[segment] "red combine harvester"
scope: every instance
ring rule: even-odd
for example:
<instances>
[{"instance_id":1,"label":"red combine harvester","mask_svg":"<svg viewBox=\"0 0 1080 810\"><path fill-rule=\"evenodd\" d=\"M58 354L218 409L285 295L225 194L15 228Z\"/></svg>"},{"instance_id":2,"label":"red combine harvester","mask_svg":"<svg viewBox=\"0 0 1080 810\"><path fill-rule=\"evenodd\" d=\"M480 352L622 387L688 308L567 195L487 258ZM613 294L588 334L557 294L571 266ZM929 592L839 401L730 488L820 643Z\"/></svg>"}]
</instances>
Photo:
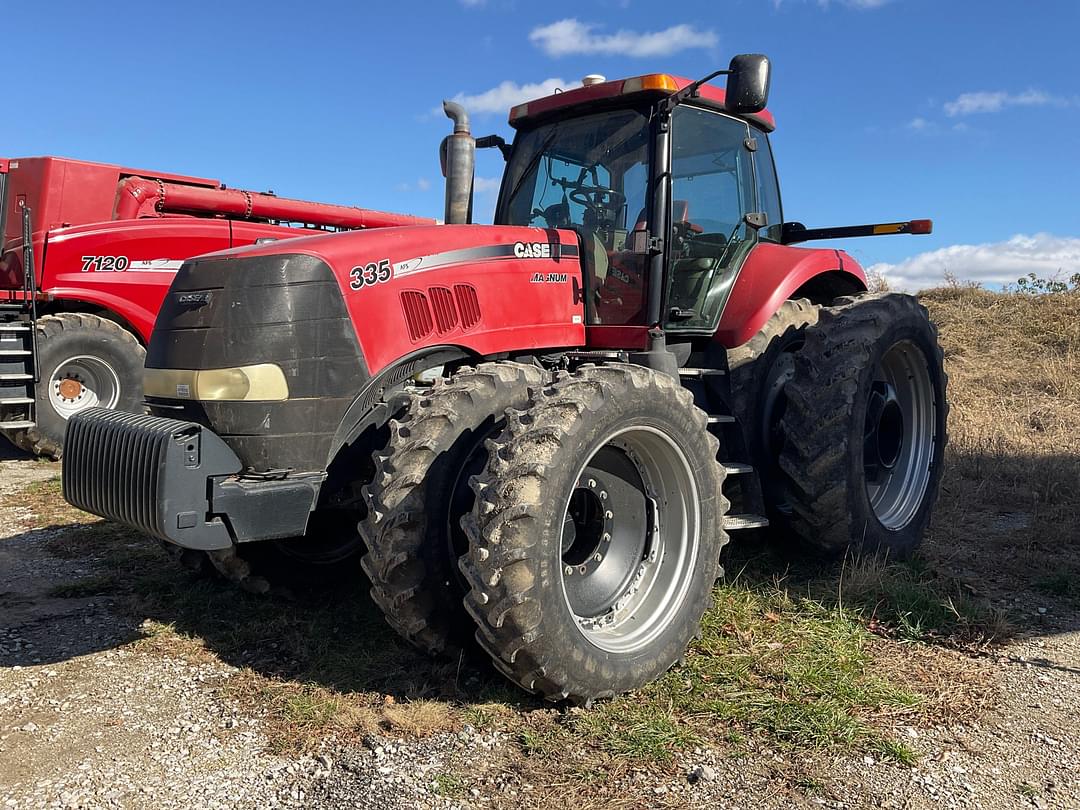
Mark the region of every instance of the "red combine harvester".
<instances>
[{"instance_id":1,"label":"red combine harvester","mask_svg":"<svg viewBox=\"0 0 1080 810\"><path fill-rule=\"evenodd\" d=\"M285 199L270 194L228 189L215 180L52 157L0 160L0 400L0 430L24 450L55 457L60 455L67 418L80 410L95 406L131 411L141 408L144 347L170 284L184 259L221 249L293 237L311 232L432 223L423 219L344 206Z\"/></svg>"},{"instance_id":2,"label":"red combine harvester","mask_svg":"<svg viewBox=\"0 0 1080 810\"><path fill-rule=\"evenodd\" d=\"M356 576L350 558L361 556L375 600L401 635L428 653L444 653L477 643L509 679L552 700L589 701L643 685L681 658L707 607L728 532L772 525L828 552L856 546L905 554L917 544L929 520L941 473L947 407L941 350L926 311L911 296L868 294L863 269L841 250L796 247L812 239L931 231L927 220L812 230L783 217L769 138L775 120L765 109L770 67L763 55L741 55L727 69L695 82L662 74L593 83L513 108L514 141L472 137L464 109L447 102L455 133L443 141L447 224L338 234L225 251L184 262L158 317L147 351L145 392L152 416L90 409L70 419L62 486L69 503L159 538L193 566L207 563L250 588L265 589L273 575L321 583L331 576ZM499 147L507 162L493 225L470 225L474 148ZM721 72L728 75L726 92L706 83Z\"/></svg>"}]
</instances>

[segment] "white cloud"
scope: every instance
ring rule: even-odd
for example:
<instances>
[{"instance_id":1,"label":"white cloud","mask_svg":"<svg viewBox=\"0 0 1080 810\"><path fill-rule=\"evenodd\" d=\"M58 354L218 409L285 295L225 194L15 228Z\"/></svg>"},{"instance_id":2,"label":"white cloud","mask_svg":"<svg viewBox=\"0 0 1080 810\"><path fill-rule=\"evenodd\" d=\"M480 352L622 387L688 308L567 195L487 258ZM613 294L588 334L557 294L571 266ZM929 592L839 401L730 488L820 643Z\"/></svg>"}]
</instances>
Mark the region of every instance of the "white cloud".
<instances>
[{"instance_id":1,"label":"white cloud","mask_svg":"<svg viewBox=\"0 0 1080 810\"><path fill-rule=\"evenodd\" d=\"M907 124L908 129L918 132L925 132L934 128L932 123L921 117L916 117Z\"/></svg>"},{"instance_id":2,"label":"white cloud","mask_svg":"<svg viewBox=\"0 0 1080 810\"><path fill-rule=\"evenodd\" d=\"M579 86L580 82L567 82L560 78L549 78L537 83L518 84L508 80L491 89L475 94L458 93L452 100L463 105L469 114L495 113L508 114L511 107L524 102L552 94L557 89L564 90ZM436 111L441 115L442 111L441 105Z\"/></svg>"},{"instance_id":3,"label":"white cloud","mask_svg":"<svg viewBox=\"0 0 1080 810\"><path fill-rule=\"evenodd\" d=\"M557 57L575 54L599 54L642 57L666 56L686 49L715 47L719 41L713 30L700 30L686 24L679 24L657 32L638 32L622 29L610 34L594 33L599 25L581 22L573 17L533 29L528 38L550 56Z\"/></svg>"},{"instance_id":4,"label":"white cloud","mask_svg":"<svg viewBox=\"0 0 1080 810\"><path fill-rule=\"evenodd\" d=\"M1042 278L1067 277L1080 271L1080 238L1055 236L1047 233L1039 233L1032 235L1017 235L1003 242L955 245L919 254L895 264L879 263L868 268L868 273L884 275L891 288L912 291L944 284L946 272L959 280L994 285L1015 283L1018 278L1032 272Z\"/></svg>"},{"instance_id":5,"label":"white cloud","mask_svg":"<svg viewBox=\"0 0 1080 810\"><path fill-rule=\"evenodd\" d=\"M501 183L501 178L496 177L492 178L488 178L480 176L474 176L474 192L481 194L496 192L499 190Z\"/></svg>"},{"instance_id":6,"label":"white cloud","mask_svg":"<svg viewBox=\"0 0 1080 810\"><path fill-rule=\"evenodd\" d=\"M1007 107L1058 106L1069 106L1076 103L1076 99L1070 99L1049 94L1039 90L1030 89L1023 92L1014 94L1003 91L984 91L964 93L953 100L945 103L943 108L946 114L951 117L981 113L999 112Z\"/></svg>"},{"instance_id":7,"label":"white cloud","mask_svg":"<svg viewBox=\"0 0 1080 810\"><path fill-rule=\"evenodd\" d=\"M431 187L431 182L426 178L418 178L415 183L403 182L398 184L396 188L400 192L411 192L418 191L423 192L428 191Z\"/></svg>"},{"instance_id":8,"label":"white cloud","mask_svg":"<svg viewBox=\"0 0 1080 810\"><path fill-rule=\"evenodd\" d=\"M858 10L871 10L880 8L892 2L892 0L816 0L817 5L823 9L827 9L833 5L839 5ZM786 3L792 2L792 0L772 0L774 7L779 8Z\"/></svg>"}]
</instances>

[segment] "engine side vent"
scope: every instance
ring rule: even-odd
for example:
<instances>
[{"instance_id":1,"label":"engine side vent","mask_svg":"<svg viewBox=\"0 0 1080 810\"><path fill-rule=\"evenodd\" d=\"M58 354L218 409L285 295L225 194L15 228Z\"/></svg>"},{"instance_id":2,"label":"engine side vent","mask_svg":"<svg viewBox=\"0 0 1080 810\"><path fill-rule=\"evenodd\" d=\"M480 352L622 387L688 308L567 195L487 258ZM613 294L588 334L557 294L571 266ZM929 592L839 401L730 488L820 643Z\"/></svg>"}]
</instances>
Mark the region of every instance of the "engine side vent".
<instances>
[{"instance_id":1,"label":"engine side vent","mask_svg":"<svg viewBox=\"0 0 1080 810\"><path fill-rule=\"evenodd\" d=\"M467 284L455 284L454 289L461 319L462 329L467 332L478 324L481 318L476 289L472 286Z\"/></svg>"},{"instance_id":2,"label":"engine side vent","mask_svg":"<svg viewBox=\"0 0 1080 810\"><path fill-rule=\"evenodd\" d=\"M454 297L450 289L445 287L430 287L428 291L431 301L438 333L444 334L457 327L458 315L454 302Z\"/></svg>"},{"instance_id":3,"label":"engine side vent","mask_svg":"<svg viewBox=\"0 0 1080 810\"><path fill-rule=\"evenodd\" d=\"M430 334L434 327L433 320L426 296L419 291L406 290L401 293L400 297L405 318L408 328L410 337L413 342L417 342Z\"/></svg>"}]
</instances>

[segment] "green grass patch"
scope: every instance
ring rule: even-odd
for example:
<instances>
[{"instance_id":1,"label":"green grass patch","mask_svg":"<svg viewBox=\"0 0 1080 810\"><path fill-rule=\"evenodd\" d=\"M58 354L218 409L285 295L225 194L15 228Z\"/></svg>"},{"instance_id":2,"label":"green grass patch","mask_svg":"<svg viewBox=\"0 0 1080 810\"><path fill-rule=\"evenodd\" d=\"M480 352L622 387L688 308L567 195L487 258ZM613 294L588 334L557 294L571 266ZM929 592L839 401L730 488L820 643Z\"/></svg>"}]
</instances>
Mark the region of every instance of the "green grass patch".
<instances>
[{"instance_id":1,"label":"green grass patch","mask_svg":"<svg viewBox=\"0 0 1080 810\"><path fill-rule=\"evenodd\" d=\"M1080 602L1080 572L1067 570L1057 572L1046 575L1036 580L1035 587L1038 591L1075 602Z\"/></svg>"},{"instance_id":2,"label":"green grass patch","mask_svg":"<svg viewBox=\"0 0 1080 810\"><path fill-rule=\"evenodd\" d=\"M106 594L114 593L122 588L123 584L115 575L95 575L71 582L55 586L48 591L48 595L55 598L84 598Z\"/></svg>"},{"instance_id":3,"label":"green grass patch","mask_svg":"<svg viewBox=\"0 0 1080 810\"><path fill-rule=\"evenodd\" d=\"M658 684L684 715L710 717L710 722L725 721L751 731L764 731L782 743L802 748L821 749L876 750L895 759L898 749L873 721L882 715L916 714L922 702L921 697L876 668L868 645L872 637L861 621L841 608L828 607L810 597L795 597L782 588L756 589L736 582L715 590L716 607L705 616L702 639L694 647L683 671L673 674Z\"/></svg>"},{"instance_id":4,"label":"green grass patch","mask_svg":"<svg viewBox=\"0 0 1080 810\"><path fill-rule=\"evenodd\" d=\"M826 599L870 622L880 625L904 639L926 641L946 638L961 642L997 640L1007 637L1013 632L1008 616L974 597L963 583L941 576L923 559L918 557L902 562L895 562L873 555L845 559L839 581L835 586L817 583L814 589ZM836 587L830 599L829 587Z\"/></svg>"},{"instance_id":5,"label":"green grass patch","mask_svg":"<svg viewBox=\"0 0 1080 810\"><path fill-rule=\"evenodd\" d=\"M450 773L437 773L433 779L433 791L438 795L452 799L461 799L466 795L467 787L465 780L461 777Z\"/></svg>"}]
</instances>

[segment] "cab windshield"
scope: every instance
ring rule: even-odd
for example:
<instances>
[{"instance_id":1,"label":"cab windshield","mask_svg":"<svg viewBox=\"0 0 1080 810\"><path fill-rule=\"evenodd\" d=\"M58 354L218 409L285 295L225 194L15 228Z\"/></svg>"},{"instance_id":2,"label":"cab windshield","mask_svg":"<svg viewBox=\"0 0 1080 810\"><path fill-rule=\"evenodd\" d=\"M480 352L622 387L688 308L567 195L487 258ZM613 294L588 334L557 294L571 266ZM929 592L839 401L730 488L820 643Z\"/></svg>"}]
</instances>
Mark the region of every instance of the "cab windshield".
<instances>
[{"instance_id":1,"label":"cab windshield","mask_svg":"<svg viewBox=\"0 0 1080 810\"><path fill-rule=\"evenodd\" d=\"M647 185L648 119L644 114L630 109L552 122L520 135L506 173L505 199L501 201L497 224L524 225L558 228L579 227L614 237L613 231L621 231L624 240L627 228L644 219L645 193Z\"/></svg>"},{"instance_id":2,"label":"cab windshield","mask_svg":"<svg viewBox=\"0 0 1080 810\"><path fill-rule=\"evenodd\" d=\"M591 293L587 298L590 324L629 324L642 322L644 315L644 259L628 251L628 234L633 230L647 230L649 123L647 115L638 111L625 109L552 122L519 134L509 163L495 219L496 224L575 229L586 248Z\"/></svg>"}]
</instances>

